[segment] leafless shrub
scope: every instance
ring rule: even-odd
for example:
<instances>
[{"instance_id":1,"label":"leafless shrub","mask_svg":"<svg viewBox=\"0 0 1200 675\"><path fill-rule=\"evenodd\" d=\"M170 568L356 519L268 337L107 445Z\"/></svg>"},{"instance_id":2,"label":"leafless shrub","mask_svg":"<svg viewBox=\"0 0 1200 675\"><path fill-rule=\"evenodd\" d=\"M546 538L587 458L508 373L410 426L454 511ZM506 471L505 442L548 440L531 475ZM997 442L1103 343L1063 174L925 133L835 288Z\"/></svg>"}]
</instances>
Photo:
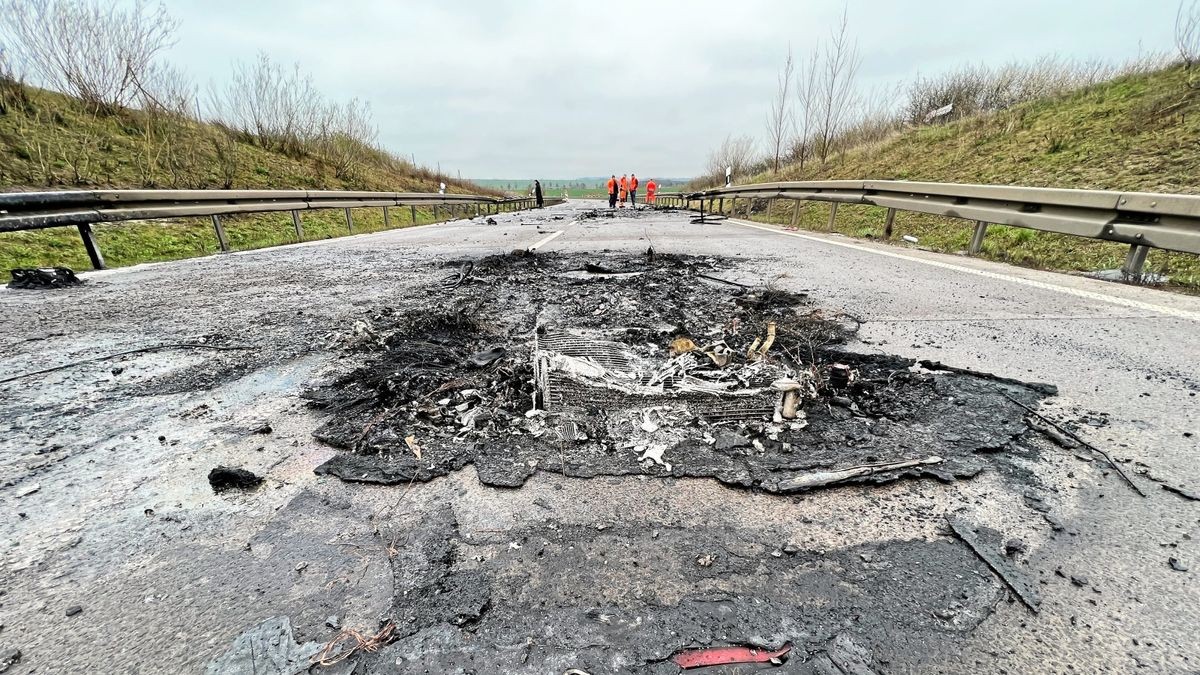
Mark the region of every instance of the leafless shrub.
<instances>
[{"instance_id":1,"label":"leafless shrub","mask_svg":"<svg viewBox=\"0 0 1200 675\"><path fill-rule=\"evenodd\" d=\"M131 3L119 3L115 0L6 0L0 12L0 29L19 56L46 86L76 96L98 110L110 110L129 106L135 99L137 91L134 83L137 78L145 78L154 66L160 52L171 45L178 23L168 14L164 5L135 0Z\"/></svg>"},{"instance_id":2,"label":"leafless shrub","mask_svg":"<svg viewBox=\"0 0 1200 675\"><path fill-rule=\"evenodd\" d=\"M1184 65L1189 69L1200 63L1200 0L1181 0L1177 10L1175 29L1175 46Z\"/></svg>"},{"instance_id":3,"label":"leafless shrub","mask_svg":"<svg viewBox=\"0 0 1200 675\"><path fill-rule=\"evenodd\" d=\"M967 66L933 77L926 78L918 76L908 87L907 98L902 115L905 121L911 124L948 121L979 114L1001 111L1024 102L1064 94L1121 76L1147 72L1167 66L1169 61L1161 54L1147 54L1123 64L1112 64L1101 61L1072 61L1053 56L1043 57L1028 63L1011 63L996 69L980 65ZM931 112L947 106L953 108L945 115L930 120Z\"/></svg>"},{"instance_id":4,"label":"leafless shrub","mask_svg":"<svg viewBox=\"0 0 1200 675\"><path fill-rule=\"evenodd\" d=\"M749 136L727 136L719 148L710 153L708 161L708 176L718 182L724 182L726 168L731 168L734 176L746 176L754 162L755 156L755 140Z\"/></svg>"},{"instance_id":5,"label":"leafless shrub","mask_svg":"<svg viewBox=\"0 0 1200 675\"><path fill-rule=\"evenodd\" d=\"M29 102L28 93L24 83L24 79L12 59L8 49L0 44L0 114L6 114L10 109L27 106Z\"/></svg>"},{"instance_id":6,"label":"leafless shrub","mask_svg":"<svg viewBox=\"0 0 1200 675\"><path fill-rule=\"evenodd\" d=\"M227 85L222 89L213 88L210 93L210 106L217 119L224 125L252 136L262 147L279 150L292 154L301 154L307 141L312 139L325 111L325 104L313 85L310 75L301 72L298 63L289 70L271 61L268 55L261 52L253 63L237 63Z\"/></svg>"},{"instance_id":7,"label":"leafless shrub","mask_svg":"<svg viewBox=\"0 0 1200 675\"><path fill-rule=\"evenodd\" d=\"M199 118L195 84L185 72L173 66L155 66L146 74L145 79L139 78L135 81L138 91L138 102L141 109L151 115L176 117L180 120L194 120Z\"/></svg>"},{"instance_id":8,"label":"leafless shrub","mask_svg":"<svg viewBox=\"0 0 1200 675\"><path fill-rule=\"evenodd\" d=\"M874 88L858 98L858 104L851 118L837 138L835 145L841 150L882 141L904 126L897 105L902 100L900 86L883 86Z\"/></svg>"},{"instance_id":9,"label":"leafless shrub","mask_svg":"<svg viewBox=\"0 0 1200 675\"><path fill-rule=\"evenodd\" d=\"M792 85L794 65L790 44L784 64L778 76L776 92L767 116L767 128L769 141L773 159L773 171L778 173L780 166L780 159L788 139L788 134L794 126L792 119L790 95L789 91Z\"/></svg>"},{"instance_id":10,"label":"leafless shrub","mask_svg":"<svg viewBox=\"0 0 1200 675\"><path fill-rule=\"evenodd\" d=\"M322 119L315 142L319 154L333 169L337 178L349 178L357 176L359 164L372 160L379 164L386 164L373 147L378 133L372 118L369 104L354 98L345 105L330 105Z\"/></svg>"},{"instance_id":11,"label":"leafless shrub","mask_svg":"<svg viewBox=\"0 0 1200 675\"><path fill-rule=\"evenodd\" d=\"M233 189L236 180L240 161L239 145L237 140L231 132L223 130L211 139L214 150L219 178L223 189Z\"/></svg>"}]
</instances>

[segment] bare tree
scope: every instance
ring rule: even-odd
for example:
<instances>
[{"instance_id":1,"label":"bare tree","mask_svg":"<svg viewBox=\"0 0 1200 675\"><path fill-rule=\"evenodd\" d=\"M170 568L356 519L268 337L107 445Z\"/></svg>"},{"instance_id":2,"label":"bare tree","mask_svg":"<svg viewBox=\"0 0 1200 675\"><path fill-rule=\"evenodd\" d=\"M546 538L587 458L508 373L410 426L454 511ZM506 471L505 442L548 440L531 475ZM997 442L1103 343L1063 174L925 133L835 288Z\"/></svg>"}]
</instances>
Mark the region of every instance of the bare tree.
<instances>
[{"instance_id":1,"label":"bare tree","mask_svg":"<svg viewBox=\"0 0 1200 675\"><path fill-rule=\"evenodd\" d=\"M169 15L164 5L135 0L131 3L120 3L116 0L8 0L0 6L0 29L20 58L40 79L44 85L75 96L99 110L126 107L133 102L137 92L135 81L140 78L145 80L160 53L172 44L178 22Z\"/></svg>"},{"instance_id":2,"label":"bare tree","mask_svg":"<svg viewBox=\"0 0 1200 675\"><path fill-rule=\"evenodd\" d=\"M831 33L830 41L825 45L823 61L817 84L817 135L815 149L822 166L826 165L835 145L838 135L851 115L856 95L855 81L861 58L855 42L851 39L848 29L848 8L844 8L840 23Z\"/></svg>"},{"instance_id":3,"label":"bare tree","mask_svg":"<svg viewBox=\"0 0 1200 675\"><path fill-rule=\"evenodd\" d=\"M777 88L767 118L767 124L768 136L773 154L773 169L775 173L779 172L781 155L787 142L789 133L793 126L789 91L792 84L794 65L792 51L789 43L785 62L777 78Z\"/></svg>"},{"instance_id":4,"label":"bare tree","mask_svg":"<svg viewBox=\"0 0 1200 675\"><path fill-rule=\"evenodd\" d=\"M789 153L790 158L798 162L801 174L803 174L806 161L812 153L813 137L818 116L817 101L818 97L817 78L820 61L820 50L818 46L801 65L796 76L794 86L796 101L796 112L793 116L794 129L793 134L794 141Z\"/></svg>"},{"instance_id":5,"label":"bare tree","mask_svg":"<svg viewBox=\"0 0 1200 675\"><path fill-rule=\"evenodd\" d=\"M1191 68L1200 63L1200 0L1181 0L1177 10L1175 29L1175 41L1176 47L1185 66Z\"/></svg>"}]
</instances>

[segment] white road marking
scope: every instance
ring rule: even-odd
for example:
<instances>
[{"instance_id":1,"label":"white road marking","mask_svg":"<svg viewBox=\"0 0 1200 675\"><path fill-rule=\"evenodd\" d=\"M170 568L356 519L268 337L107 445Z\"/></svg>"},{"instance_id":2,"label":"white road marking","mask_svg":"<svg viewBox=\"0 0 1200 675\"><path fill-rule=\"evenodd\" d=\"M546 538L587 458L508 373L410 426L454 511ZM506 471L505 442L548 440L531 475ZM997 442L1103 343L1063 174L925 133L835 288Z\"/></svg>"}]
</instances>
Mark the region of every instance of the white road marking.
<instances>
[{"instance_id":1,"label":"white road marking","mask_svg":"<svg viewBox=\"0 0 1200 675\"><path fill-rule=\"evenodd\" d=\"M563 234L566 228L562 230L557 230L535 243L526 250L530 251L535 251L548 243ZM573 221L568 225L576 225L579 221Z\"/></svg>"},{"instance_id":2,"label":"white road marking","mask_svg":"<svg viewBox=\"0 0 1200 675\"><path fill-rule=\"evenodd\" d=\"M1200 312L1168 307L1147 302L1114 296L1015 276L957 265L951 263L903 254L845 242L836 241L794 232L782 231L772 227L730 218L725 222L781 235L794 237L823 244L841 247L887 257L919 263L931 266L1061 293L1087 299L1110 303L1136 309L1160 313L1177 318L1200 321Z\"/></svg>"}]
</instances>

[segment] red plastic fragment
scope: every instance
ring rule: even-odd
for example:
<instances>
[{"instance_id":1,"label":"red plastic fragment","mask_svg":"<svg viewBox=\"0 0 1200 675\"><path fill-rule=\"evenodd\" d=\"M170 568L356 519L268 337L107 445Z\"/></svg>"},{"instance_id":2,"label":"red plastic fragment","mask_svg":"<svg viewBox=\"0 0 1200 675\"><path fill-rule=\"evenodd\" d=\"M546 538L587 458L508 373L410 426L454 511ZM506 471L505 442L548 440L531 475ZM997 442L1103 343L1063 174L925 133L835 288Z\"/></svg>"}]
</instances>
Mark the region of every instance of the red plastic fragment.
<instances>
[{"instance_id":1,"label":"red plastic fragment","mask_svg":"<svg viewBox=\"0 0 1200 675\"><path fill-rule=\"evenodd\" d=\"M688 669L716 665L750 663L764 663L782 657L790 651L791 645L784 645L780 650L770 651L746 647L721 647L700 649L682 650L673 655L670 660L683 669Z\"/></svg>"}]
</instances>

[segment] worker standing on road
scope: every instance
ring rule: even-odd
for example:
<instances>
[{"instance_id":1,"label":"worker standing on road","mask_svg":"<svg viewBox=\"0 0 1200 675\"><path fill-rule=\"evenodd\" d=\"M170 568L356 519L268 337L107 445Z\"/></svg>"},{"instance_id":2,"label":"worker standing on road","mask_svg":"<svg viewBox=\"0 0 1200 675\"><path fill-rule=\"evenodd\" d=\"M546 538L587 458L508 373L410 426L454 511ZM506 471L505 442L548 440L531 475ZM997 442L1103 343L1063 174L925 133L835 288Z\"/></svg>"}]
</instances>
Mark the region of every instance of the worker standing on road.
<instances>
[{"instance_id":1,"label":"worker standing on road","mask_svg":"<svg viewBox=\"0 0 1200 675\"><path fill-rule=\"evenodd\" d=\"M617 190L618 184L614 173L607 183L609 202L609 208L615 208L616 206L618 194Z\"/></svg>"},{"instance_id":2,"label":"worker standing on road","mask_svg":"<svg viewBox=\"0 0 1200 675\"><path fill-rule=\"evenodd\" d=\"M623 208L627 199L628 193L628 185L629 183L627 175L623 174L620 180L620 206Z\"/></svg>"},{"instance_id":3,"label":"worker standing on road","mask_svg":"<svg viewBox=\"0 0 1200 675\"><path fill-rule=\"evenodd\" d=\"M536 200L536 204L537 208L543 208L544 202L542 188L539 181L535 179L534 188L534 195Z\"/></svg>"},{"instance_id":4,"label":"worker standing on road","mask_svg":"<svg viewBox=\"0 0 1200 675\"><path fill-rule=\"evenodd\" d=\"M654 205L657 186L652 178L647 181L646 188L646 202Z\"/></svg>"},{"instance_id":5,"label":"worker standing on road","mask_svg":"<svg viewBox=\"0 0 1200 675\"><path fill-rule=\"evenodd\" d=\"M629 189L630 205L635 208L636 205L636 194L639 183L636 174L630 173Z\"/></svg>"}]
</instances>

